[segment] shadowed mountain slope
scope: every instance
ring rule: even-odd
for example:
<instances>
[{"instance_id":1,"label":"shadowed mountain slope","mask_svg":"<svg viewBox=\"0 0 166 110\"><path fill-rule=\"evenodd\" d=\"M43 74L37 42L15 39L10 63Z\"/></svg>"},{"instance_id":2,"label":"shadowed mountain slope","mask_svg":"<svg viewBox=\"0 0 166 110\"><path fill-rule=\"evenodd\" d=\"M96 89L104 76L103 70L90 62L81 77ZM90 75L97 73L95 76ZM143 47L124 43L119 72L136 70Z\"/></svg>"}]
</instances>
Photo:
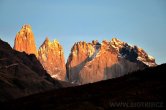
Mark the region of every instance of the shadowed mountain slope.
<instances>
[{"instance_id":1,"label":"shadowed mountain slope","mask_svg":"<svg viewBox=\"0 0 166 110\"><path fill-rule=\"evenodd\" d=\"M141 102L146 103L146 102L153 103L155 102L159 104L156 106L150 106L150 109L157 110L155 109L163 108L164 106L165 94L164 89L165 91L165 80L166 64L164 64L154 67L150 67L145 69L141 71L139 71L114 79L107 80L98 82L92 84L88 84L76 87L72 87L55 90L49 91L44 93L32 95L28 97L26 97L16 100L11 101L7 103L3 103L3 107L7 109L16 109L29 110L34 109L47 110L45 109L52 110L107 110L118 109L116 110L123 109L133 109L134 105L133 107L127 107L127 105L116 105L119 103L126 103L128 104ZM146 106L142 106L144 110L144 108ZM137 107L139 106L134 106Z\"/></svg>"},{"instance_id":2,"label":"shadowed mountain slope","mask_svg":"<svg viewBox=\"0 0 166 110\"><path fill-rule=\"evenodd\" d=\"M12 49L9 44L1 40L0 41L0 102L6 101L20 97L26 96L32 94L41 92L61 87L61 85L58 81L51 78L49 74L45 71L40 63L37 59L35 55L31 54L29 55L24 52L19 52Z\"/></svg>"}]
</instances>

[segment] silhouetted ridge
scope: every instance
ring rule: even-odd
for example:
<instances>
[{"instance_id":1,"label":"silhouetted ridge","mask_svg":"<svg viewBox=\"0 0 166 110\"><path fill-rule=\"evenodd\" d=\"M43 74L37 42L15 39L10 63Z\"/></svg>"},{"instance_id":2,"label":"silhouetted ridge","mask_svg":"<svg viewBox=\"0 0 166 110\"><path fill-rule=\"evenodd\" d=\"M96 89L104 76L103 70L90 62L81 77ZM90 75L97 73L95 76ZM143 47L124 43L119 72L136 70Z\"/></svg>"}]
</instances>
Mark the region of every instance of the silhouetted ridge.
<instances>
[{"instance_id":1,"label":"silhouetted ridge","mask_svg":"<svg viewBox=\"0 0 166 110\"><path fill-rule=\"evenodd\" d=\"M116 103L129 103L127 104L143 102L144 103L155 103L159 105L154 106L150 106L150 109L162 109L165 105L164 106L165 100L165 94L164 90L166 89L165 86L166 77L165 79L166 64L163 64L156 67L153 67L147 68L141 71L140 70L131 74L130 74L117 78L104 81L97 82L92 84L88 84L80 86L55 90L54 90L40 94L38 94L23 98L7 103L3 104L6 108L11 109L9 108L22 109L39 109L41 110L48 109L65 110L63 109L74 110L78 110L92 109L97 110L124 109L128 109L128 107L115 105L116 106L111 106L111 104ZM140 106L136 106L134 107L130 107L131 110ZM146 106L142 106L141 108L146 108Z\"/></svg>"},{"instance_id":2,"label":"silhouetted ridge","mask_svg":"<svg viewBox=\"0 0 166 110\"><path fill-rule=\"evenodd\" d=\"M51 78L49 74L45 71L40 63L34 54L31 54L29 55L24 52L19 52L12 49L9 44L0 40L0 88L1 86L0 93L0 102L3 101L7 101L13 99L19 98L20 97L27 96L31 94L42 92L44 91L62 87L60 83L57 81Z\"/></svg>"}]
</instances>

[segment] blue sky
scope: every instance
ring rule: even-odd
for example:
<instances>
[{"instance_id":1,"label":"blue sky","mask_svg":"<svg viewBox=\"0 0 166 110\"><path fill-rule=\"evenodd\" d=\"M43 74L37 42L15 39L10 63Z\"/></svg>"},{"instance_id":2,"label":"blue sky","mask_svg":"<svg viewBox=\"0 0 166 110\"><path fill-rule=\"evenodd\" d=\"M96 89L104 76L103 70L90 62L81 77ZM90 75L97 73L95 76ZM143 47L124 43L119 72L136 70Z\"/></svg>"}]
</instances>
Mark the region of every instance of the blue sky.
<instances>
[{"instance_id":1,"label":"blue sky","mask_svg":"<svg viewBox=\"0 0 166 110\"><path fill-rule=\"evenodd\" d=\"M166 0L24 0L0 0L0 38L10 43L11 46L13 47L15 35L19 31L23 24L30 24L32 27L35 36L37 47L41 45L47 35L51 40L57 39L64 48L65 54L65 58L67 58L70 52L71 47L75 42L83 40L89 42L96 39L100 41L100 42L105 39L110 40L115 37L130 44L136 45L144 49L148 53L156 58L156 62L159 64L166 62L166 12Z\"/></svg>"}]
</instances>

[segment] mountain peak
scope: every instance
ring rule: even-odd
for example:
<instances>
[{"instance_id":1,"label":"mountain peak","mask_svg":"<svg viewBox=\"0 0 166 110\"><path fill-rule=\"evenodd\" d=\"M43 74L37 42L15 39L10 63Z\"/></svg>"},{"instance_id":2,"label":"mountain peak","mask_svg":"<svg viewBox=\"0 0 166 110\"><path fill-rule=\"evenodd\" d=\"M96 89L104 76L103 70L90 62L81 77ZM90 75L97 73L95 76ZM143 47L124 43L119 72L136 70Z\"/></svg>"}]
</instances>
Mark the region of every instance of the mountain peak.
<instances>
[{"instance_id":1,"label":"mountain peak","mask_svg":"<svg viewBox=\"0 0 166 110\"><path fill-rule=\"evenodd\" d=\"M55 39L52 41L51 42L47 36L46 38L42 45L40 46L48 46L46 47L50 46L48 47L52 46L56 46L60 44L59 43L58 40Z\"/></svg>"},{"instance_id":2,"label":"mountain peak","mask_svg":"<svg viewBox=\"0 0 166 110\"><path fill-rule=\"evenodd\" d=\"M26 25L23 25L21 29L17 34L32 33L32 29L30 25L28 24L24 24Z\"/></svg>"},{"instance_id":3,"label":"mountain peak","mask_svg":"<svg viewBox=\"0 0 166 110\"><path fill-rule=\"evenodd\" d=\"M45 45L43 46L45 46L50 44L51 42L48 37L46 37L42 45L41 46Z\"/></svg>"},{"instance_id":4,"label":"mountain peak","mask_svg":"<svg viewBox=\"0 0 166 110\"><path fill-rule=\"evenodd\" d=\"M142 49L136 46L132 46L116 38L112 38L112 40L111 41L105 40L103 40L101 44L96 40L93 40L92 43L88 43L81 41L74 44L71 50L71 52L66 65L67 70L67 74L69 81L82 84L95 82L98 81L105 79L118 77L133 71L135 71L139 69L142 69L149 66L156 66L155 59L149 55Z\"/></svg>"},{"instance_id":5,"label":"mountain peak","mask_svg":"<svg viewBox=\"0 0 166 110\"><path fill-rule=\"evenodd\" d=\"M31 30L32 29L30 24L24 24L22 27L22 29L30 29Z\"/></svg>"},{"instance_id":6,"label":"mountain peak","mask_svg":"<svg viewBox=\"0 0 166 110\"><path fill-rule=\"evenodd\" d=\"M59 41L55 39L53 41L54 44L59 44Z\"/></svg>"},{"instance_id":7,"label":"mountain peak","mask_svg":"<svg viewBox=\"0 0 166 110\"><path fill-rule=\"evenodd\" d=\"M46 37L45 42L49 42L50 41L48 37Z\"/></svg>"},{"instance_id":8,"label":"mountain peak","mask_svg":"<svg viewBox=\"0 0 166 110\"><path fill-rule=\"evenodd\" d=\"M14 49L18 51L23 52L23 51L28 54L35 54L37 57L37 51L35 41L34 35L31 29L31 26L27 24L23 25L21 29L16 35L14 45Z\"/></svg>"},{"instance_id":9,"label":"mountain peak","mask_svg":"<svg viewBox=\"0 0 166 110\"><path fill-rule=\"evenodd\" d=\"M116 42L123 42L117 38L114 37L114 39L113 37L111 41Z\"/></svg>"},{"instance_id":10,"label":"mountain peak","mask_svg":"<svg viewBox=\"0 0 166 110\"><path fill-rule=\"evenodd\" d=\"M41 63L47 72L53 77L60 80L65 80L66 70L65 65L64 54L63 49L59 42L56 40L50 41L47 36L45 40L43 43L39 48L38 53L38 58Z\"/></svg>"},{"instance_id":11,"label":"mountain peak","mask_svg":"<svg viewBox=\"0 0 166 110\"><path fill-rule=\"evenodd\" d=\"M124 47L124 46L126 43L116 38L112 38L112 41L111 39L110 43L112 46L113 47L119 52L120 50L120 48Z\"/></svg>"}]
</instances>

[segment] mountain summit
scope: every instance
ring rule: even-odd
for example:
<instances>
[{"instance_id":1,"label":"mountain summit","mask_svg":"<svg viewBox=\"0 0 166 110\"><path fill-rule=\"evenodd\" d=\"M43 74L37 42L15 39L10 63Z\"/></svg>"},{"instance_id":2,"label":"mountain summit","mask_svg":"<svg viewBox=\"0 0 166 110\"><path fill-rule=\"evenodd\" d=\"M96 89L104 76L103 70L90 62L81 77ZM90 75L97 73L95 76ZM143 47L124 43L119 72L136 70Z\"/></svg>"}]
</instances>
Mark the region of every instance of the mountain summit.
<instances>
[{"instance_id":1,"label":"mountain summit","mask_svg":"<svg viewBox=\"0 0 166 110\"><path fill-rule=\"evenodd\" d=\"M38 59L44 68L52 77L57 79L60 80L66 80L66 77L69 82L80 84L83 84L96 82L102 80L119 77L131 72L146 68L147 67L151 67L156 66L155 59L151 56L146 53L143 49L136 46L132 46L125 42L121 41L120 40L116 38L112 38L112 40L111 41L103 40L101 44L97 40L93 40L90 44L84 41L76 42L73 46L70 54L65 65L64 53L63 48L57 40L50 41L47 36L46 38L42 45L40 46L38 51L37 51L35 43L34 35L32 31L32 29L30 25L24 25L20 31L21 32L18 32L16 36L14 45L14 49L22 52L23 51L28 54L35 54Z\"/></svg>"},{"instance_id":2,"label":"mountain summit","mask_svg":"<svg viewBox=\"0 0 166 110\"><path fill-rule=\"evenodd\" d=\"M31 26L26 24L27 25L23 25L21 29L17 34L15 38L14 47L14 49L18 51L27 53L28 54L35 54L38 59L46 71L54 78L61 80L65 80L66 72L65 62L63 49L59 42L57 40L53 40L53 42L51 42L46 36L46 38L42 45L40 46L38 51L37 52L35 41L34 34L33 34Z\"/></svg>"},{"instance_id":3,"label":"mountain summit","mask_svg":"<svg viewBox=\"0 0 166 110\"><path fill-rule=\"evenodd\" d=\"M103 40L101 44L97 41L92 41L92 43L80 42L75 43L72 49L66 65L67 67L67 76L69 81L80 84L91 83L102 80L106 79L115 78L131 72L134 71L150 66L156 66L155 59L147 54L143 49L139 48L136 46L131 46L124 42L123 42L116 38L114 38L110 41Z\"/></svg>"},{"instance_id":4,"label":"mountain summit","mask_svg":"<svg viewBox=\"0 0 166 110\"><path fill-rule=\"evenodd\" d=\"M62 47L57 40L53 40L53 42L51 42L48 38L48 36L43 43L39 48L38 53L38 58L41 63L47 72L54 78L61 80L65 80L66 72L65 62L63 49Z\"/></svg>"},{"instance_id":5,"label":"mountain summit","mask_svg":"<svg viewBox=\"0 0 166 110\"><path fill-rule=\"evenodd\" d=\"M37 57L37 51L35 41L34 35L32 31L32 29L30 25L26 24L27 25L23 25L21 29L16 35L14 45L14 49L18 51L23 52L23 51L27 53L28 54L35 54Z\"/></svg>"},{"instance_id":6,"label":"mountain summit","mask_svg":"<svg viewBox=\"0 0 166 110\"><path fill-rule=\"evenodd\" d=\"M128 44L125 42L118 40L120 39L114 38L113 38L110 43L113 48L115 48L117 52L118 52L120 56L125 58L129 60L137 60L143 62L145 64L150 67L155 66L156 66L156 65L154 57L151 56L146 53L143 49L136 46L132 46Z\"/></svg>"}]
</instances>

